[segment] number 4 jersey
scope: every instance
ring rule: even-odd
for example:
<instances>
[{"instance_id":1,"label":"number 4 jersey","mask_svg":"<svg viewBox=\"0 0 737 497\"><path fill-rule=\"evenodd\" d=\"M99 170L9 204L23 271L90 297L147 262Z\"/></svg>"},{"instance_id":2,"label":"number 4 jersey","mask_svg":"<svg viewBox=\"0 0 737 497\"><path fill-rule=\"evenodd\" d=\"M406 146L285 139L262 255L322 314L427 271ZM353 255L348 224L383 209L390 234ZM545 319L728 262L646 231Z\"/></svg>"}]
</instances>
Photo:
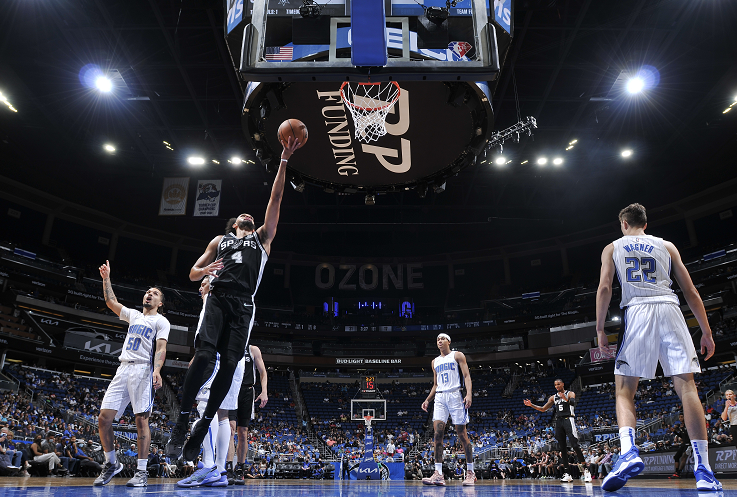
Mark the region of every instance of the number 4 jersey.
<instances>
[{"instance_id":1,"label":"number 4 jersey","mask_svg":"<svg viewBox=\"0 0 737 497\"><path fill-rule=\"evenodd\" d=\"M671 258L663 239L648 235L640 236L625 236L613 242L613 258L622 293L620 307L624 308L628 306L647 303L670 303L679 304L678 298L671 288L672 282L670 277L671 267Z\"/></svg>"},{"instance_id":2,"label":"number 4 jersey","mask_svg":"<svg viewBox=\"0 0 737 497\"><path fill-rule=\"evenodd\" d=\"M264 267L268 258L266 252L263 248L256 232L252 232L240 239L232 233L225 234L219 244L216 259L223 259L223 267L212 282L212 288L222 290L229 293L255 296L262 276Z\"/></svg>"},{"instance_id":3,"label":"number 4 jersey","mask_svg":"<svg viewBox=\"0 0 737 497\"><path fill-rule=\"evenodd\" d=\"M124 306L121 311L120 315L120 319L130 324L128 330L119 360L122 362L148 363L153 364L153 358L156 348L156 341L159 339L167 340L170 332L170 324L166 318L159 314L151 315L147 316L137 310L128 308Z\"/></svg>"}]
</instances>

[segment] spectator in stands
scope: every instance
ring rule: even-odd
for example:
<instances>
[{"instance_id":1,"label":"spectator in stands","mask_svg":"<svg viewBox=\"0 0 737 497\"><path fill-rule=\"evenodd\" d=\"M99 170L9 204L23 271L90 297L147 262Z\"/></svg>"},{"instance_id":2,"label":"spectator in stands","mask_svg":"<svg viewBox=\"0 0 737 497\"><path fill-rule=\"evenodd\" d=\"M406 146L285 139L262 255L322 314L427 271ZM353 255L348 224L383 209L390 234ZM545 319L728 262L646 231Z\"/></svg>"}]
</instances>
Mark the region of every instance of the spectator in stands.
<instances>
[{"instance_id":1,"label":"spectator in stands","mask_svg":"<svg viewBox=\"0 0 737 497\"><path fill-rule=\"evenodd\" d=\"M165 460L163 465L160 457L157 451L156 446L152 445L150 447L150 452L148 456L147 470L150 476L155 477L161 477L164 471Z\"/></svg>"},{"instance_id":2,"label":"spectator in stands","mask_svg":"<svg viewBox=\"0 0 737 497\"><path fill-rule=\"evenodd\" d=\"M72 436L65 449L67 457L73 458L74 460L78 461L79 469L79 473L86 472L89 474L98 474L102 470L102 466L85 453L78 445L76 437ZM79 441L83 443L83 440Z\"/></svg>"},{"instance_id":3,"label":"spectator in stands","mask_svg":"<svg viewBox=\"0 0 737 497\"><path fill-rule=\"evenodd\" d=\"M136 445L137 444L131 444L130 448L125 451L124 455L131 457L137 457L138 451Z\"/></svg>"},{"instance_id":4,"label":"spectator in stands","mask_svg":"<svg viewBox=\"0 0 737 497\"><path fill-rule=\"evenodd\" d=\"M61 467L61 461L55 452L42 448L43 442L43 438L41 435L37 435L34 440L30 448L34 461L48 463L50 473L54 475L61 476L66 475L67 472Z\"/></svg>"},{"instance_id":5,"label":"spectator in stands","mask_svg":"<svg viewBox=\"0 0 737 497\"><path fill-rule=\"evenodd\" d=\"M0 459L4 455L7 459L7 466L22 468L22 452L10 448L10 442L12 441L13 435L8 429L7 427L3 427L0 431Z\"/></svg>"}]
</instances>

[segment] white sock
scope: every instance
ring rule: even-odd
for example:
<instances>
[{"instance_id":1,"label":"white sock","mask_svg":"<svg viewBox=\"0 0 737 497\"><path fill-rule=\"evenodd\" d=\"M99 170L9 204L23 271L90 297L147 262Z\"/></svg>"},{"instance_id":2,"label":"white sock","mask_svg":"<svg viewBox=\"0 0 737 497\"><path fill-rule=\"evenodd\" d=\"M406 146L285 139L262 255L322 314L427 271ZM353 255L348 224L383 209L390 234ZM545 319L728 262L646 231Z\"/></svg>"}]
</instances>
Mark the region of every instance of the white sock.
<instances>
[{"instance_id":1,"label":"white sock","mask_svg":"<svg viewBox=\"0 0 737 497\"><path fill-rule=\"evenodd\" d=\"M218 427L217 416L215 416L211 422L202 445L203 453L202 459L203 467L210 468L215 466L214 458L215 456L215 445ZM195 423L204 422L203 418L199 418ZM194 423L192 428L194 430Z\"/></svg>"},{"instance_id":2,"label":"white sock","mask_svg":"<svg viewBox=\"0 0 737 497\"><path fill-rule=\"evenodd\" d=\"M631 449L635 444L635 431L633 427L624 426L619 428L620 441L621 449L621 454L623 455Z\"/></svg>"},{"instance_id":3,"label":"white sock","mask_svg":"<svg viewBox=\"0 0 737 497\"><path fill-rule=\"evenodd\" d=\"M471 463L467 463L467 471L474 471L474 464L472 461Z\"/></svg>"},{"instance_id":4,"label":"white sock","mask_svg":"<svg viewBox=\"0 0 737 497\"><path fill-rule=\"evenodd\" d=\"M146 471L147 469L147 464L148 460L146 459L138 459L137 462L137 470L142 471Z\"/></svg>"},{"instance_id":5,"label":"white sock","mask_svg":"<svg viewBox=\"0 0 737 497\"><path fill-rule=\"evenodd\" d=\"M700 466L704 467L707 471L712 471L708 459L708 440L692 440L691 444L693 448L694 460L694 465L696 469Z\"/></svg>"},{"instance_id":6,"label":"white sock","mask_svg":"<svg viewBox=\"0 0 737 497\"><path fill-rule=\"evenodd\" d=\"M440 472L438 473L442 474L442 463L435 463L435 471Z\"/></svg>"},{"instance_id":7,"label":"white sock","mask_svg":"<svg viewBox=\"0 0 737 497\"><path fill-rule=\"evenodd\" d=\"M117 465L117 460L116 453L113 449L113 451L105 452L105 458L106 462L108 462L113 465Z\"/></svg>"},{"instance_id":8,"label":"white sock","mask_svg":"<svg viewBox=\"0 0 737 497\"><path fill-rule=\"evenodd\" d=\"M221 474L226 471L225 466L225 462L228 452L230 440L232 436L229 419L226 417L224 420L220 421L216 440L216 455L215 460L218 470Z\"/></svg>"}]
</instances>

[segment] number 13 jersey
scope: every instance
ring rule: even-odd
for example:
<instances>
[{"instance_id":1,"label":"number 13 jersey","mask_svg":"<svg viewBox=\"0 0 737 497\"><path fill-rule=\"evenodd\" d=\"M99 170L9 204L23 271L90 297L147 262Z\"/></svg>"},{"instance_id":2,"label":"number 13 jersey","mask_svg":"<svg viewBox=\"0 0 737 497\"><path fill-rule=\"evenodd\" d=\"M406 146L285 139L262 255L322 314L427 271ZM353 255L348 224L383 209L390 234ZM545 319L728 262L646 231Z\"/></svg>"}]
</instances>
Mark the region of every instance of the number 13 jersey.
<instances>
[{"instance_id":1,"label":"number 13 jersey","mask_svg":"<svg viewBox=\"0 0 737 497\"><path fill-rule=\"evenodd\" d=\"M236 294L255 295L261 280L264 267L268 257L255 231L241 238L236 237L234 233L225 234L219 243L216 259L222 259L223 267L212 281L212 288Z\"/></svg>"},{"instance_id":2,"label":"number 13 jersey","mask_svg":"<svg viewBox=\"0 0 737 497\"><path fill-rule=\"evenodd\" d=\"M625 236L613 242L613 258L622 293L620 307L624 308L631 305L650 303L670 303L679 304L678 298L671 288L672 282L670 277L671 267L671 258L663 239L648 235L639 236Z\"/></svg>"}]
</instances>

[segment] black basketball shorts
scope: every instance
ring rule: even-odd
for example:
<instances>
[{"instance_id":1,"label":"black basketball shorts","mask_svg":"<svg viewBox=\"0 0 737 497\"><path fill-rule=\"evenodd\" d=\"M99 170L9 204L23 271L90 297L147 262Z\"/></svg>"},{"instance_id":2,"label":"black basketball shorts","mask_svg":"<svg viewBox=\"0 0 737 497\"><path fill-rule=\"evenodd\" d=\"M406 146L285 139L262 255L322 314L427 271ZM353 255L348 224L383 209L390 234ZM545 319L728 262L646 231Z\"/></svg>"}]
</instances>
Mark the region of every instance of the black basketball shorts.
<instances>
[{"instance_id":1,"label":"black basketball shorts","mask_svg":"<svg viewBox=\"0 0 737 497\"><path fill-rule=\"evenodd\" d=\"M206 297L200 316L195 336L195 347L199 347L203 343L210 343L222 357L226 356L240 359L244 354L249 341L254 319L255 308L251 296L242 296L230 295L215 289Z\"/></svg>"},{"instance_id":2,"label":"black basketball shorts","mask_svg":"<svg viewBox=\"0 0 737 497\"><path fill-rule=\"evenodd\" d=\"M255 390L253 386L242 384L241 387L238 398L237 423L237 427L244 427L248 428L250 426L250 422L254 419L254 414Z\"/></svg>"}]
</instances>

